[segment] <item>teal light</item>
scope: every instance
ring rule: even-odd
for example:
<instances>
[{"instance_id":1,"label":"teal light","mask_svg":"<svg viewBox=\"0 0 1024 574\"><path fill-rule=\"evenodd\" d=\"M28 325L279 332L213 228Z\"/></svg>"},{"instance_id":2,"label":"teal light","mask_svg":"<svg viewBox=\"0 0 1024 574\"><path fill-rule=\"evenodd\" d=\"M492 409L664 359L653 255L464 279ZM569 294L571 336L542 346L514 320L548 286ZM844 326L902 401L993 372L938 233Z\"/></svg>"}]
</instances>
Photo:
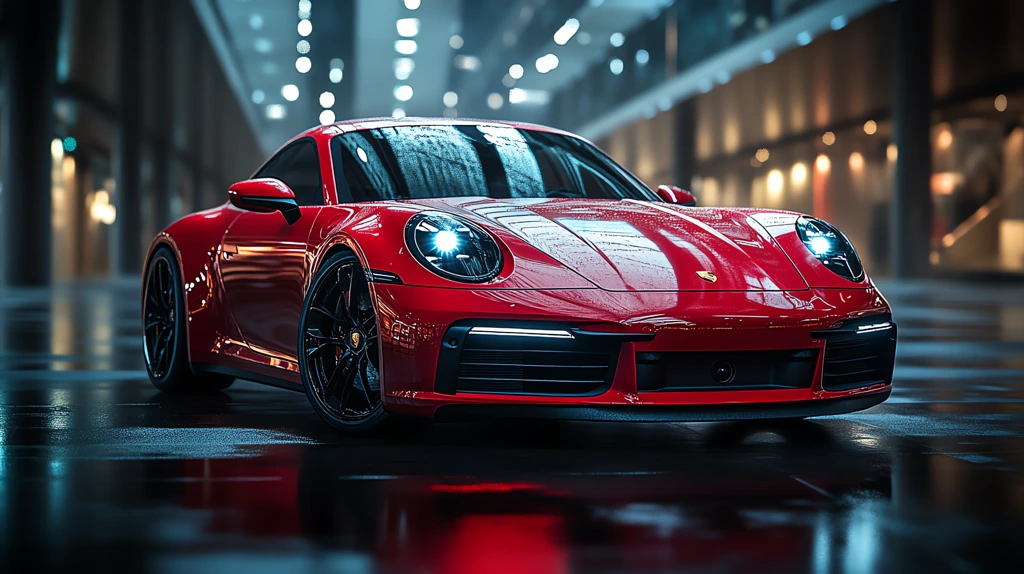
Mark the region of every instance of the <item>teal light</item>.
<instances>
[{"instance_id":1,"label":"teal light","mask_svg":"<svg viewBox=\"0 0 1024 574\"><path fill-rule=\"evenodd\" d=\"M62 143L63 149L67 152L73 152L77 147L77 140L73 137L70 136L63 139Z\"/></svg>"}]
</instances>

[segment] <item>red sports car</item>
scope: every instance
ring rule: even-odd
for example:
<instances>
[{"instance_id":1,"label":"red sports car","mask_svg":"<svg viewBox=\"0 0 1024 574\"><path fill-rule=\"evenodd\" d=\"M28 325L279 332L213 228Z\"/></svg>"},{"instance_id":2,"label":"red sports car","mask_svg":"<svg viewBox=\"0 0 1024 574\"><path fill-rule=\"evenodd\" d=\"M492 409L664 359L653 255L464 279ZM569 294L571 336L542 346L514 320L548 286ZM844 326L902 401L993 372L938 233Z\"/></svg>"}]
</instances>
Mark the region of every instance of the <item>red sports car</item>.
<instances>
[{"instance_id":1,"label":"red sports car","mask_svg":"<svg viewBox=\"0 0 1024 574\"><path fill-rule=\"evenodd\" d=\"M850 241L830 223L795 213L761 209L697 208L690 193L668 185L653 191L591 144L560 130L530 125L461 120L377 119L315 127L287 143L248 180L230 186L226 204L182 218L157 235L149 251L142 292L146 365L153 384L165 391L215 391L243 378L305 392L314 410L330 425L346 432L368 432L401 415L447 420L493 416L628 421L693 421L754 418L794 418L850 412L879 404L890 395L896 336L889 305L867 276Z\"/></svg>"}]
</instances>

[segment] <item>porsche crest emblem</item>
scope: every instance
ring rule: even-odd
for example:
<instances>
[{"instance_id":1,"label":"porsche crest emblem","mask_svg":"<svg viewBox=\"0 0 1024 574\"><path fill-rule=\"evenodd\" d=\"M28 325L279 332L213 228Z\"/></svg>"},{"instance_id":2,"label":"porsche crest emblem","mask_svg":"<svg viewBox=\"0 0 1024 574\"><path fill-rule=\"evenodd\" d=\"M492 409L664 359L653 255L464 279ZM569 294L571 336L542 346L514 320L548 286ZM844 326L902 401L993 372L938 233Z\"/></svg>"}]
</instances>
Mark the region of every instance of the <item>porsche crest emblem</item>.
<instances>
[{"instance_id":1,"label":"porsche crest emblem","mask_svg":"<svg viewBox=\"0 0 1024 574\"><path fill-rule=\"evenodd\" d=\"M361 333L357 331L353 331L350 335L350 342L353 349L357 349L361 346L362 338Z\"/></svg>"},{"instance_id":2,"label":"porsche crest emblem","mask_svg":"<svg viewBox=\"0 0 1024 574\"><path fill-rule=\"evenodd\" d=\"M711 271L702 270L695 272L700 278L713 283L717 281L717 276Z\"/></svg>"}]
</instances>

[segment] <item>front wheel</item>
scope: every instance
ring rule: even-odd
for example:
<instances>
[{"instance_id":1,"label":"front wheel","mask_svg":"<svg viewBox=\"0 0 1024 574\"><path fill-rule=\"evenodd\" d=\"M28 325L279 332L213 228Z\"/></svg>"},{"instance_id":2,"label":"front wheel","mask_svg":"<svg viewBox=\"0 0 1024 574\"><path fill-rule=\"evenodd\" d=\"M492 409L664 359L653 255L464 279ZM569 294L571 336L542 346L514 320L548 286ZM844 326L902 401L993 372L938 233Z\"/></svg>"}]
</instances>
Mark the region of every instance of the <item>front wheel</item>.
<instances>
[{"instance_id":1,"label":"front wheel","mask_svg":"<svg viewBox=\"0 0 1024 574\"><path fill-rule=\"evenodd\" d=\"M162 391L192 393L215 393L228 387L235 381L232 377L208 374L198 375L193 373L188 356L186 326L187 315L183 291L183 284L174 254L166 247L160 247L153 254L147 265L144 284L143 311L144 348L147 371L152 384Z\"/></svg>"},{"instance_id":2,"label":"front wheel","mask_svg":"<svg viewBox=\"0 0 1024 574\"><path fill-rule=\"evenodd\" d=\"M380 430L389 420L382 401L377 321L367 281L358 257L351 253L339 253L322 265L311 285L304 305L299 328L298 355L303 386L313 408L322 419L337 430L352 434L364 434Z\"/></svg>"}]
</instances>

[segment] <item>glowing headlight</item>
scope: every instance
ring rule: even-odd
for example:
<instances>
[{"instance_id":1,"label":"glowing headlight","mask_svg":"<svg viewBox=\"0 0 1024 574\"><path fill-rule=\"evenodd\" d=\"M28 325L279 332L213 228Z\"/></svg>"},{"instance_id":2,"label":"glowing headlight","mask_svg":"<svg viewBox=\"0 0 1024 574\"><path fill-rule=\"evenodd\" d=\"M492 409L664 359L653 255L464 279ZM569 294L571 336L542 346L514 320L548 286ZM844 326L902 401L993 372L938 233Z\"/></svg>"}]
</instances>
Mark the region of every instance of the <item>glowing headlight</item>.
<instances>
[{"instance_id":1,"label":"glowing headlight","mask_svg":"<svg viewBox=\"0 0 1024 574\"><path fill-rule=\"evenodd\" d=\"M864 276L862 264L851 242L835 227L821 220L808 217L800 217L797 222L797 232L801 240L812 254L828 268L835 273L851 281L860 281Z\"/></svg>"},{"instance_id":2,"label":"glowing headlight","mask_svg":"<svg viewBox=\"0 0 1024 574\"><path fill-rule=\"evenodd\" d=\"M464 282L482 282L490 280L500 272L502 265L502 253L494 239L480 227L466 220L441 212L422 212L410 218L405 231L407 244L412 254L423 266L442 277Z\"/></svg>"}]
</instances>

